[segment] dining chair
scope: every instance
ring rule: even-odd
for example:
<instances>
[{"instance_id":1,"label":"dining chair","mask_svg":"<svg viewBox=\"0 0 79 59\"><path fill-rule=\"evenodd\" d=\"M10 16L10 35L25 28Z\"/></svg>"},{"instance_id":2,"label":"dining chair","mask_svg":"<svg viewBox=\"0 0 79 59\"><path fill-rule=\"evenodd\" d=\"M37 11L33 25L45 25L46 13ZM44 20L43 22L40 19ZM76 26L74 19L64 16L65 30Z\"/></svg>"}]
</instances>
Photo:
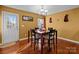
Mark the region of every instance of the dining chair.
<instances>
[{"instance_id":1,"label":"dining chair","mask_svg":"<svg viewBox=\"0 0 79 59\"><path fill-rule=\"evenodd\" d=\"M55 50L55 40L54 35L55 37L55 32L53 28L48 28L48 32L46 38L48 41L48 50L49 52L52 48L52 44L53 46L54 52Z\"/></svg>"},{"instance_id":2,"label":"dining chair","mask_svg":"<svg viewBox=\"0 0 79 59\"><path fill-rule=\"evenodd\" d=\"M35 29L31 29L31 47L33 43L34 47L34 51L36 47L36 45L40 44L39 43L39 39L40 39L39 35L35 32Z\"/></svg>"},{"instance_id":3,"label":"dining chair","mask_svg":"<svg viewBox=\"0 0 79 59\"><path fill-rule=\"evenodd\" d=\"M48 41L47 36L48 38L48 32L43 33L45 34L41 34L43 35L42 38L43 36L42 40L43 38L42 43L42 53L45 52L43 51L47 49L47 51L49 47L48 46Z\"/></svg>"},{"instance_id":4,"label":"dining chair","mask_svg":"<svg viewBox=\"0 0 79 59\"><path fill-rule=\"evenodd\" d=\"M54 35L54 31L55 30L51 29L46 32L42 34L42 40L43 38L42 43L42 53L43 53L45 48L45 50L48 49L48 52L51 50L52 46L53 43L53 47L55 51L55 46L54 37L55 33Z\"/></svg>"},{"instance_id":5,"label":"dining chair","mask_svg":"<svg viewBox=\"0 0 79 59\"><path fill-rule=\"evenodd\" d=\"M52 29L51 32L49 29L49 32L45 32L43 35L42 33L43 37L42 35L43 39L42 44L43 42L42 46L42 50L44 53L44 48L46 50L47 48L48 52L50 52L52 48L52 44L55 52L55 48L54 35L55 35Z\"/></svg>"}]
</instances>

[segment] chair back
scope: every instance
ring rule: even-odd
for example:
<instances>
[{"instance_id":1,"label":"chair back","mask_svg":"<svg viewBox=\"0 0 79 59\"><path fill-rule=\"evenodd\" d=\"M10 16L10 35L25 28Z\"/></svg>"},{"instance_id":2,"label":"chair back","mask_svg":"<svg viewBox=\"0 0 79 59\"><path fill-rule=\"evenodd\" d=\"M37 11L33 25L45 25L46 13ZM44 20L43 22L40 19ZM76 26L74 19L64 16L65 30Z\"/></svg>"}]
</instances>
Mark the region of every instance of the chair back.
<instances>
[{"instance_id":1,"label":"chair back","mask_svg":"<svg viewBox=\"0 0 79 59\"><path fill-rule=\"evenodd\" d=\"M37 34L35 29L31 29L31 37L36 40L37 39L41 38L40 37L40 36L38 33Z\"/></svg>"},{"instance_id":2,"label":"chair back","mask_svg":"<svg viewBox=\"0 0 79 59\"><path fill-rule=\"evenodd\" d=\"M31 29L31 37L34 36L35 36L35 29Z\"/></svg>"},{"instance_id":3,"label":"chair back","mask_svg":"<svg viewBox=\"0 0 79 59\"><path fill-rule=\"evenodd\" d=\"M48 28L49 34L51 36L55 34L54 32L56 31L52 28Z\"/></svg>"},{"instance_id":4,"label":"chair back","mask_svg":"<svg viewBox=\"0 0 79 59\"><path fill-rule=\"evenodd\" d=\"M53 28L48 28L48 31L51 32L53 31Z\"/></svg>"}]
</instances>

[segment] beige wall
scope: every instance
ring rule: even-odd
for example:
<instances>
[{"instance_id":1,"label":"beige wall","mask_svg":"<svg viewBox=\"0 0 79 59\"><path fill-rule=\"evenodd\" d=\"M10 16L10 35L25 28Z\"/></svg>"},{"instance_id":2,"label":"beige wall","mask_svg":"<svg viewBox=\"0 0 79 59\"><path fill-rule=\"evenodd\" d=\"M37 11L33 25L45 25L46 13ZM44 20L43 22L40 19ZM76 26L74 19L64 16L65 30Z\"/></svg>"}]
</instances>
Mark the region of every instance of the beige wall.
<instances>
[{"instance_id":1,"label":"beige wall","mask_svg":"<svg viewBox=\"0 0 79 59\"><path fill-rule=\"evenodd\" d=\"M1 20L2 22L1 17L1 9L2 9L0 5L0 44L2 42L1 31Z\"/></svg>"},{"instance_id":2,"label":"beige wall","mask_svg":"<svg viewBox=\"0 0 79 59\"><path fill-rule=\"evenodd\" d=\"M73 40L79 41L79 8L75 8L77 9L73 9L71 10L65 11L58 13L52 15L46 16L46 28L51 27L55 29L57 29L58 33L59 38L60 37L67 38ZM69 15L69 22L64 22L64 15L67 14ZM49 23L49 18L52 17L52 23Z\"/></svg>"},{"instance_id":3,"label":"beige wall","mask_svg":"<svg viewBox=\"0 0 79 59\"><path fill-rule=\"evenodd\" d=\"M42 16L39 15L34 13L31 13L31 12L26 12L27 11L17 10L17 9L9 8L10 7L0 6L0 8L1 10L0 11L8 11L8 12L16 13L16 14L19 14L19 36L21 40L22 38L25 38L28 35L27 33L30 28L34 28L37 27L37 19ZM22 17L24 14L25 16L32 16L33 17L33 22L30 21L22 21ZM1 23L0 23L0 34L1 34ZM1 19L0 19L0 22L1 22ZM0 35L0 38L1 38L1 35ZM0 39L0 42L1 42L1 39ZM24 25L24 27L22 25ZM25 34L27 35L25 36ZM2 9L1 8L2 8ZM0 14L1 15L1 14ZM1 18L1 17L0 17Z\"/></svg>"},{"instance_id":4,"label":"beige wall","mask_svg":"<svg viewBox=\"0 0 79 59\"><path fill-rule=\"evenodd\" d=\"M77 9L74 9L62 12L47 16L46 17L46 28L51 27L55 28L55 30L56 28L58 32L58 36L61 37L67 38L73 40L79 41L79 25L78 27L79 23L79 8L75 8ZM2 40L1 37L1 11L6 11L19 14L19 31L20 35L19 33L20 39L23 38L25 38L27 36L27 31L31 28L37 27L37 21L38 17L41 17L37 14L36 14L28 12L15 9L6 7L4 6L0 6L0 44ZM31 16L35 19L34 20L33 22L26 21L22 21L22 15ZM67 14L69 15L69 22L64 22L64 15ZM52 17L52 23L49 23L49 18ZM22 27L23 23L25 26L26 27ZM25 35L26 33L26 36Z\"/></svg>"}]
</instances>

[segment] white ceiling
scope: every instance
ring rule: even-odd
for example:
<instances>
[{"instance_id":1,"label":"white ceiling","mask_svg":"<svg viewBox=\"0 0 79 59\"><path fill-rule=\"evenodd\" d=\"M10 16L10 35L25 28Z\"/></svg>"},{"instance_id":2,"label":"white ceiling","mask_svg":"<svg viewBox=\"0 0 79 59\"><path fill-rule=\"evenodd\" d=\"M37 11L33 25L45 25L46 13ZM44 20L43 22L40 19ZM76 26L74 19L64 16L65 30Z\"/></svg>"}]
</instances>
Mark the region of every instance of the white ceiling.
<instances>
[{"instance_id":1,"label":"white ceiling","mask_svg":"<svg viewBox=\"0 0 79 59\"><path fill-rule=\"evenodd\" d=\"M52 14L63 11L75 8L79 7L79 5L44 5L44 9L47 9L48 11L47 15L48 13L48 15ZM5 5L5 6L18 9L31 12L35 13L40 14L41 5Z\"/></svg>"}]
</instances>

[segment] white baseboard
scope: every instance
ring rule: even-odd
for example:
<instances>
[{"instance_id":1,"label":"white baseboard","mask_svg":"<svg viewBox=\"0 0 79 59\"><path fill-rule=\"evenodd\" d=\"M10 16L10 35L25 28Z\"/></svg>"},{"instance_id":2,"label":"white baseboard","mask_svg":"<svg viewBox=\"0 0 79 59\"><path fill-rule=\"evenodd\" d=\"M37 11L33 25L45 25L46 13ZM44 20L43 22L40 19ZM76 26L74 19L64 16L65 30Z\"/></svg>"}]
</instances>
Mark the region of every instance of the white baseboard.
<instances>
[{"instance_id":1,"label":"white baseboard","mask_svg":"<svg viewBox=\"0 0 79 59\"><path fill-rule=\"evenodd\" d=\"M28 37L24 38L19 39L20 41L28 39ZM31 37L30 36L30 38L31 38Z\"/></svg>"},{"instance_id":2,"label":"white baseboard","mask_svg":"<svg viewBox=\"0 0 79 59\"><path fill-rule=\"evenodd\" d=\"M25 40L29 38L26 38L28 37L19 39L19 41Z\"/></svg>"},{"instance_id":3,"label":"white baseboard","mask_svg":"<svg viewBox=\"0 0 79 59\"><path fill-rule=\"evenodd\" d=\"M17 43L16 42L13 42L9 43L0 45L0 48L5 48L13 45Z\"/></svg>"},{"instance_id":4,"label":"white baseboard","mask_svg":"<svg viewBox=\"0 0 79 59\"><path fill-rule=\"evenodd\" d=\"M61 37L57 37L60 39L65 40L71 42L78 44L79 44L79 42L74 40L69 39Z\"/></svg>"}]
</instances>

